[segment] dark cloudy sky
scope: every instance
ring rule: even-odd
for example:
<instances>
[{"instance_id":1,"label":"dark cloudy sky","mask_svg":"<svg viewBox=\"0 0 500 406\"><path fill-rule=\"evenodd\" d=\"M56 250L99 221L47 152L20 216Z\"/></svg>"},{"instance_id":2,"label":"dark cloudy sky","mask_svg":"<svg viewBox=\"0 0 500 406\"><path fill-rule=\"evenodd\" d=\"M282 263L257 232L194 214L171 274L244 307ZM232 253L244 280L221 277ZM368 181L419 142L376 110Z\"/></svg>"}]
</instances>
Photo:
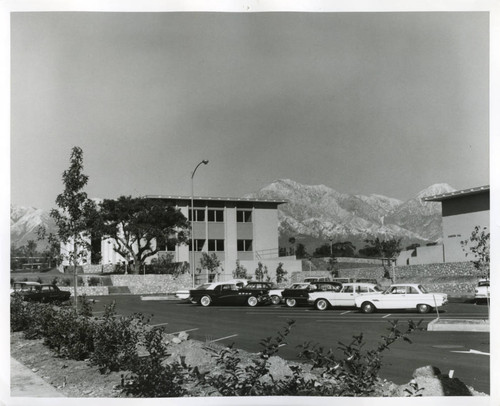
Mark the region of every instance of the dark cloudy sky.
<instances>
[{"instance_id":1,"label":"dark cloudy sky","mask_svg":"<svg viewBox=\"0 0 500 406\"><path fill-rule=\"evenodd\" d=\"M113 198L122 195L168 194L190 195L190 174L199 160L210 159L210 164L197 170L194 194L237 197L256 190L279 178L288 178L306 184L323 184L345 193L362 194L378 193L405 200L432 184L445 182L458 189L489 184L489 14L480 12L354 13L46 13L11 13L11 203L49 209L62 189L61 174L68 166L71 147L83 147L85 172L90 178L87 191L91 197Z\"/></svg>"}]
</instances>

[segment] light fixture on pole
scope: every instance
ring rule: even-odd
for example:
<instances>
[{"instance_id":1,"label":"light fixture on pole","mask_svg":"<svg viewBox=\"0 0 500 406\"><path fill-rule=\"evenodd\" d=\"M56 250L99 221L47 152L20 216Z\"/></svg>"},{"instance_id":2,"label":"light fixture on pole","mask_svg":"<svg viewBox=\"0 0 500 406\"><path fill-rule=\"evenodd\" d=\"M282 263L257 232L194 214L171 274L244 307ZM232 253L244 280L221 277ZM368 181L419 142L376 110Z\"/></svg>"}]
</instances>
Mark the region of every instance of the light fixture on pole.
<instances>
[{"instance_id":1,"label":"light fixture on pole","mask_svg":"<svg viewBox=\"0 0 500 406\"><path fill-rule=\"evenodd\" d=\"M194 216L195 218L194 211L194 176L198 167L202 164L206 165L210 162L207 160L203 160L197 164L191 175L191 265L192 283L192 287L195 288L195 260L194 227Z\"/></svg>"}]
</instances>

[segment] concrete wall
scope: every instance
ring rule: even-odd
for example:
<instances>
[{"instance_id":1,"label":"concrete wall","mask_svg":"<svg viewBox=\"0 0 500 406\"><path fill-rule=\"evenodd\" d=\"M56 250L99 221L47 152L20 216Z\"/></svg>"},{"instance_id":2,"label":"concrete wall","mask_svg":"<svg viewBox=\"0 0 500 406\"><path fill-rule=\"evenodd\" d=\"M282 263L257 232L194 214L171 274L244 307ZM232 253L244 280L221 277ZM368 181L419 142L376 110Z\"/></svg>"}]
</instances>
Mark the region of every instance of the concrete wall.
<instances>
[{"instance_id":1,"label":"concrete wall","mask_svg":"<svg viewBox=\"0 0 500 406\"><path fill-rule=\"evenodd\" d=\"M435 245L431 246L418 247L412 250L406 250L401 252L396 261L396 266L416 265L431 264L436 263L440 263L444 262L444 245Z\"/></svg>"},{"instance_id":2,"label":"concrete wall","mask_svg":"<svg viewBox=\"0 0 500 406\"><path fill-rule=\"evenodd\" d=\"M445 262L451 262L468 261L472 258L466 257L466 256L460 242L470 238L471 233L476 225L489 228L490 215L490 211L484 211L448 216L443 217L443 238Z\"/></svg>"}]
</instances>

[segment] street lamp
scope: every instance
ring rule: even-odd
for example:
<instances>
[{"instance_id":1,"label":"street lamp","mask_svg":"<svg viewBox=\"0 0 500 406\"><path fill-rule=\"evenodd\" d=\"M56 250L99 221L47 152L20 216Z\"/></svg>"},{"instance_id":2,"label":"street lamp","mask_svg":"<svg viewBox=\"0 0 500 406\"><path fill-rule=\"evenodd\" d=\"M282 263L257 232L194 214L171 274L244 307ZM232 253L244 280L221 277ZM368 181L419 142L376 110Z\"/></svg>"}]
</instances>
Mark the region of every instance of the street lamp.
<instances>
[{"instance_id":1,"label":"street lamp","mask_svg":"<svg viewBox=\"0 0 500 406\"><path fill-rule=\"evenodd\" d=\"M195 254L194 233L194 176L198 167L202 164L206 165L210 162L207 160L203 160L197 164L191 175L191 263L192 283L192 287L195 288Z\"/></svg>"}]
</instances>

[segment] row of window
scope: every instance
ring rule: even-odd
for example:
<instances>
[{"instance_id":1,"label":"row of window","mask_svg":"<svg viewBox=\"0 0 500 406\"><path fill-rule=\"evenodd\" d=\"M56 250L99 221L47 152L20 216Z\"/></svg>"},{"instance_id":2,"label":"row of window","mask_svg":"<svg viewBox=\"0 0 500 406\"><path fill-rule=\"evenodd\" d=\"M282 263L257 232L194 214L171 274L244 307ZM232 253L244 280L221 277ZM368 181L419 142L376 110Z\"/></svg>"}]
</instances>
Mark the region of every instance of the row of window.
<instances>
[{"instance_id":1,"label":"row of window","mask_svg":"<svg viewBox=\"0 0 500 406\"><path fill-rule=\"evenodd\" d=\"M221 252L225 251L225 245L223 239L208 239L208 252ZM247 252L253 250L253 240L237 240L237 251ZM206 241L205 239L194 239L194 251L202 251ZM175 244L170 244L170 243L165 246L160 246L160 251L175 251ZM191 251L191 240L188 241L189 250Z\"/></svg>"},{"instance_id":2,"label":"row of window","mask_svg":"<svg viewBox=\"0 0 500 406\"><path fill-rule=\"evenodd\" d=\"M193 216L195 222L205 222L206 217L208 222L224 222L224 209L207 209L209 210L201 209L193 209L195 211L189 210L189 221L193 221ZM248 210L236 210L236 221L240 223L252 223L252 211Z\"/></svg>"}]
</instances>

